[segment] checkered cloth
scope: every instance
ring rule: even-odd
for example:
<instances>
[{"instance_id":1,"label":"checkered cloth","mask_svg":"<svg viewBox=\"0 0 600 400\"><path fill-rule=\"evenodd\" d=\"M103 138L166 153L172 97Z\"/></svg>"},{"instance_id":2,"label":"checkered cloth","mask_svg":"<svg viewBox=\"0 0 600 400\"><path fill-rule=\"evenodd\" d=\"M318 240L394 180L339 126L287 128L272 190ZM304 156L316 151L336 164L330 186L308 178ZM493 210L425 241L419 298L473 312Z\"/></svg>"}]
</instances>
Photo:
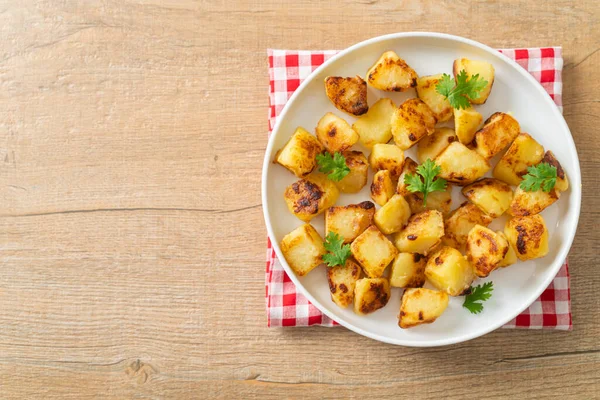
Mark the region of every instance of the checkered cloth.
<instances>
[{"instance_id":1,"label":"checkered cloth","mask_svg":"<svg viewBox=\"0 0 600 400\"><path fill-rule=\"evenodd\" d=\"M338 324L322 313L300 293L285 272L275 253L270 239L267 244L266 281L266 301L269 327L293 326L308 326L312 325L333 326ZM279 115L287 101L303 80L307 78L313 70L337 53L337 51L306 51L268 50L270 86L269 132L271 132ZM504 328L548 329L572 330L569 274L566 260L554 280L542 294L528 309L504 326ZM513 49L500 50L501 53L514 60L540 82L562 111L562 82L561 77L563 62L560 46L547 48Z\"/></svg>"}]
</instances>

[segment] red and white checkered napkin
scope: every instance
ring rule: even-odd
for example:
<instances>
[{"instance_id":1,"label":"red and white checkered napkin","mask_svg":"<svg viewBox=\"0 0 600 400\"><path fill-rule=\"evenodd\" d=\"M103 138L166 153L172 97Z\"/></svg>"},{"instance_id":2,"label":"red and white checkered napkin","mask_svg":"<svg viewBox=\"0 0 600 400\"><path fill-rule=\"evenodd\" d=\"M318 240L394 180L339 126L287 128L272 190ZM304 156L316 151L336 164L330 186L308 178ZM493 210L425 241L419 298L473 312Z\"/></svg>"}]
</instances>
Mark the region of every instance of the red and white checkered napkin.
<instances>
[{"instance_id":1,"label":"red and white checkered napkin","mask_svg":"<svg viewBox=\"0 0 600 400\"><path fill-rule=\"evenodd\" d=\"M308 326L313 325L334 326L338 324L322 313L301 294L286 274L274 251L270 240L268 240L266 270L266 292L268 323L269 327L292 326ZM303 80L323 62L337 53L337 51L306 51L268 50L270 89L269 133L273 129L276 120L287 101ZM553 282L528 309L504 326L505 328L551 329L572 330L568 264L566 260ZM499 50L505 55L514 60L538 80L554 100L558 107L562 110L562 83L561 76L563 61L560 47L517 49Z\"/></svg>"}]
</instances>

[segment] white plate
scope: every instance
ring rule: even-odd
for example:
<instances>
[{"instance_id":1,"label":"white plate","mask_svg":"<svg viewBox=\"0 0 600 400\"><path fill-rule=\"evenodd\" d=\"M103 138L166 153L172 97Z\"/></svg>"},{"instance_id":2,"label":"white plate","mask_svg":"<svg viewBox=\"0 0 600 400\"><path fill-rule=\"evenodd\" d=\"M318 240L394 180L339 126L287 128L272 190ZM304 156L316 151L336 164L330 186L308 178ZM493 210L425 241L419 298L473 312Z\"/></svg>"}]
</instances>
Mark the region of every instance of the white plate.
<instances>
[{"instance_id":1,"label":"white plate","mask_svg":"<svg viewBox=\"0 0 600 400\"><path fill-rule=\"evenodd\" d=\"M581 201L581 179L577 152L567 124L552 100L537 81L525 70L495 50L471 40L444 34L419 32L392 34L371 39L348 48L323 64L296 90L279 117L268 144L263 167L262 196L266 226L278 257L293 282L317 308L342 325L362 335L384 342L408 346L441 346L465 341L485 334L502 326L527 308L551 282L567 255L576 231ZM462 57L488 61L494 65L496 73L493 88L486 104L476 107L485 119L495 111L511 112L520 123L522 131L529 133L548 150L552 150L564 168L570 181L570 188L557 202L542 213L550 232L550 251L547 257L517 264L495 272L487 279L476 283L493 280L495 289L492 298L486 302L484 312L474 316L461 306L464 297L452 298L446 312L435 323L401 330L396 323L402 289L392 288L392 297L385 307L367 316L357 316L350 308L342 310L331 301L324 266L320 266L304 277L298 278L286 263L279 246L282 237L303 223L286 208L283 198L285 188L298 179L283 167L272 163L275 152L283 146L299 125L312 132L318 121L329 110L351 123L356 119L334 108L326 96L323 81L326 76L364 76L369 67L387 50L393 50L421 75L451 73L453 60ZM404 93L387 93L369 87L368 98L370 106L380 97L391 97L398 106L405 98L416 97L414 90ZM337 205L345 205L369 199L369 183L358 195L340 195ZM310 223L324 236L324 218L322 214ZM453 195L455 206L464 200L457 187ZM502 229L504 219L493 221L492 229ZM414 147L406 153L416 160Z\"/></svg>"}]
</instances>

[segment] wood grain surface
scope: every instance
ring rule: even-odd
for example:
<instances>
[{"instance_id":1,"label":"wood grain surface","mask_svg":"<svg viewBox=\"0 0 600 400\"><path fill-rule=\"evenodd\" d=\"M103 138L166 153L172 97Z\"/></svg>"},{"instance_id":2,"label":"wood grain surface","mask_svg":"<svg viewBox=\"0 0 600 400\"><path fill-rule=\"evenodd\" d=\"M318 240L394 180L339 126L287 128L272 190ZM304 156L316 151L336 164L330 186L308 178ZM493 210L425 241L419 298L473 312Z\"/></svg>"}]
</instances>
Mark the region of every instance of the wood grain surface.
<instances>
[{"instance_id":1,"label":"wood grain surface","mask_svg":"<svg viewBox=\"0 0 600 400\"><path fill-rule=\"evenodd\" d=\"M451 399L540 398L583 399L600 398L600 317L598 253L600 166L600 4L595 0L561 1L314 1L102 0L0 0L0 399L175 398L272 399L291 398L438 398ZM564 46L564 112L580 154L584 189L581 219L571 255L574 331L570 332L501 330L469 342L443 348L413 349L381 344L340 328L267 329L264 305L264 263L266 236L260 205L260 171L266 143L268 96L266 48L340 49L377 35L410 30L445 32L465 36L495 47Z\"/></svg>"}]
</instances>

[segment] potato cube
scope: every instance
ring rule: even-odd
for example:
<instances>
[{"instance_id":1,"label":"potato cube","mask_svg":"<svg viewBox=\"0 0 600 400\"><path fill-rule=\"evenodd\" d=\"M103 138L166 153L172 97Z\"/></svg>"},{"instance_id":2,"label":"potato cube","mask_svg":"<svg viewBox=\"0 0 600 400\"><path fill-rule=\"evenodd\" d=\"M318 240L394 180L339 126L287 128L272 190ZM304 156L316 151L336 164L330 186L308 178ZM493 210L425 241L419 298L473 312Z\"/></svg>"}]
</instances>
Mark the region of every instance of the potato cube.
<instances>
[{"instance_id":1,"label":"potato cube","mask_svg":"<svg viewBox=\"0 0 600 400\"><path fill-rule=\"evenodd\" d=\"M411 215L411 208L402 195L395 194L388 202L375 212L374 221L377 227L385 234L390 234L401 231L407 223L409 218Z\"/></svg>"},{"instance_id":2,"label":"potato cube","mask_svg":"<svg viewBox=\"0 0 600 400\"><path fill-rule=\"evenodd\" d=\"M380 170L388 170L390 173L393 180L397 180L401 173L404 162L404 153L398 146L391 144L375 144L369 156L369 162L373 170L376 172Z\"/></svg>"},{"instance_id":3,"label":"potato cube","mask_svg":"<svg viewBox=\"0 0 600 400\"><path fill-rule=\"evenodd\" d=\"M420 163L424 163L428 159L434 160L449 144L458 140L453 130L449 128L436 128L434 133L422 139L417 146L417 157Z\"/></svg>"},{"instance_id":4,"label":"potato cube","mask_svg":"<svg viewBox=\"0 0 600 400\"><path fill-rule=\"evenodd\" d=\"M417 253L399 253L392 264L389 279L391 287L412 288L422 287L426 279L424 272L427 258Z\"/></svg>"},{"instance_id":5,"label":"potato cube","mask_svg":"<svg viewBox=\"0 0 600 400\"><path fill-rule=\"evenodd\" d=\"M409 220L407 225L404 230L396 234L395 239L395 244L400 252L417 253L427 255L430 249L434 248L441 240L444 235L444 224L442 214L436 210L428 210L412 216Z\"/></svg>"},{"instance_id":6,"label":"potato cube","mask_svg":"<svg viewBox=\"0 0 600 400\"><path fill-rule=\"evenodd\" d=\"M358 141L359 137L357 134L346 121L332 113L327 113L319 121L316 128L316 136L323 145L330 153L341 152L346 150L353 146Z\"/></svg>"},{"instance_id":7,"label":"potato cube","mask_svg":"<svg viewBox=\"0 0 600 400\"><path fill-rule=\"evenodd\" d=\"M482 210L473 204L465 202L455 209L445 222L445 235L442 241L446 245L464 252L466 248L466 243L468 234L475 225L487 226L492 222L492 218L484 213Z\"/></svg>"},{"instance_id":8,"label":"potato cube","mask_svg":"<svg viewBox=\"0 0 600 400\"><path fill-rule=\"evenodd\" d=\"M305 178L294 183L287 187L284 193L284 198L290 212L303 221L308 222L313 218L335 204L339 196L339 191L336 185L323 174L318 172L314 172Z\"/></svg>"},{"instance_id":9,"label":"potato cube","mask_svg":"<svg viewBox=\"0 0 600 400\"><path fill-rule=\"evenodd\" d=\"M539 213L552 204L557 201L560 196L560 192L553 188L550 192L545 192L541 189L536 191L524 191L521 187L517 187L514 196L510 205L509 213L513 216L525 216Z\"/></svg>"},{"instance_id":10,"label":"potato cube","mask_svg":"<svg viewBox=\"0 0 600 400\"><path fill-rule=\"evenodd\" d=\"M325 214L325 226L326 234L332 232L337 234L344 239L344 243L350 243L372 224L375 211L375 207L373 203L369 201L365 201L358 204L352 204L345 206L336 206L328 208Z\"/></svg>"},{"instance_id":11,"label":"potato cube","mask_svg":"<svg viewBox=\"0 0 600 400\"><path fill-rule=\"evenodd\" d=\"M369 84L375 88L386 91L391 91L402 92L416 86L417 78L417 74L410 66L393 51L386 51L367 72L367 79Z\"/></svg>"},{"instance_id":12,"label":"potato cube","mask_svg":"<svg viewBox=\"0 0 600 400\"><path fill-rule=\"evenodd\" d=\"M551 151L547 151L543 157L542 162L547 163L553 166L557 169L557 178L555 186L555 189L562 192L567 190L569 186L568 179L563 168L562 167Z\"/></svg>"},{"instance_id":13,"label":"potato cube","mask_svg":"<svg viewBox=\"0 0 600 400\"><path fill-rule=\"evenodd\" d=\"M447 307L449 302L449 298L447 294L443 292L422 288L412 288L405 290L402 296L399 317L399 326L404 329L416 326L422 324L432 323L444 312Z\"/></svg>"},{"instance_id":14,"label":"potato cube","mask_svg":"<svg viewBox=\"0 0 600 400\"><path fill-rule=\"evenodd\" d=\"M472 266L477 276L482 277L487 277L493 270L497 268L504 258L508 251L509 247L508 243L504 235L500 235L489 229L480 225L477 225L469 232L466 245L467 259Z\"/></svg>"},{"instance_id":15,"label":"potato cube","mask_svg":"<svg viewBox=\"0 0 600 400\"><path fill-rule=\"evenodd\" d=\"M323 244L323 240L315 229L309 224L304 224L291 232L284 237L281 242L281 249L285 259L293 271L299 276L303 276L322 263L322 257L326 252Z\"/></svg>"},{"instance_id":16,"label":"potato cube","mask_svg":"<svg viewBox=\"0 0 600 400\"><path fill-rule=\"evenodd\" d=\"M509 209L513 196L512 188L507 184L499 180L491 178L484 178L473 183L463 188L462 192L464 196L481 209L492 218L497 218Z\"/></svg>"},{"instance_id":17,"label":"potato cube","mask_svg":"<svg viewBox=\"0 0 600 400\"><path fill-rule=\"evenodd\" d=\"M520 133L496 165L493 171L493 176L498 179L512 185L518 186L522 180L522 176L527 174L527 167L535 165L541 162L544 156L544 148L527 133Z\"/></svg>"},{"instance_id":18,"label":"potato cube","mask_svg":"<svg viewBox=\"0 0 600 400\"><path fill-rule=\"evenodd\" d=\"M514 217L509 220L505 226L504 233L510 244L516 251L517 257L522 261L543 257L549 252L548 241L548 231L544 220L542 216L537 214L532 216Z\"/></svg>"},{"instance_id":19,"label":"potato cube","mask_svg":"<svg viewBox=\"0 0 600 400\"><path fill-rule=\"evenodd\" d=\"M391 242L378 230L376 226L372 226L367 229L352 242L351 247L352 254L362 267L364 272L368 277L375 278L381 277L386 268L396 256L398 252Z\"/></svg>"},{"instance_id":20,"label":"potato cube","mask_svg":"<svg viewBox=\"0 0 600 400\"><path fill-rule=\"evenodd\" d=\"M336 183L337 186L342 193L357 193L366 185L368 177L368 169L369 165L367 159L361 151L346 151L342 153L346 160L346 164L351 171L346 176Z\"/></svg>"},{"instance_id":21,"label":"potato cube","mask_svg":"<svg viewBox=\"0 0 600 400\"><path fill-rule=\"evenodd\" d=\"M387 170L380 170L375 173L371 187L371 197L378 205L382 206L388 202L390 198L394 195L394 183L391 176L390 172Z\"/></svg>"},{"instance_id":22,"label":"potato cube","mask_svg":"<svg viewBox=\"0 0 600 400\"><path fill-rule=\"evenodd\" d=\"M480 130L476 132L474 141L475 149L478 153L488 160L500 152L506 147L513 142L520 132L520 128L519 124L513 117L508 114L496 112L486 120L484 125Z\"/></svg>"},{"instance_id":23,"label":"potato cube","mask_svg":"<svg viewBox=\"0 0 600 400\"><path fill-rule=\"evenodd\" d=\"M465 109L455 109L454 112L455 132L457 137L460 142L466 145L470 144L473 140L477 131L483 120L483 116L472 107Z\"/></svg>"},{"instance_id":24,"label":"potato cube","mask_svg":"<svg viewBox=\"0 0 600 400\"><path fill-rule=\"evenodd\" d=\"M450 120L453 114L453 108L448 100L436 91L436 86L442 78L443 74L434 75L419 77L417 80L417 87L416 85L417 96L427 104L433 112L438 122L442 122Z\"/></svg>"},{"instance_id":25,"label":"potato cube","mask_svg":"<svg viewBox=\"0 0 600 400\"><path fill-rule=\"evenodd\" d=\"M495 233L501 236L507 241L508 245L508 250L502 261L498 264L498 267L506 267L515 264L517 261L517 257L516 253L514 249L510 243L508 243L508 240L502 231L498 231Z\"/></svg>"},{"instance_id":26,"label":"potato cube","mask_svg":"<svg viewBox=\"0 0 600 400\"><path fill-rule=\"evenodd\" d=\"M407 157L404 162L403 168L398 180L397 188L396 192L401 195L406 196L412 193L407 188L407 186L404 181L405 176L409 174L416 174L418 165L416 162L409 157Z\"/></svg>"},{"instance_id":27,"label":"potato cube","mask_svg":"<svg viewBox=\"0 0 600 400\"><path fill-rule=\"evenodd\" d=\"M374 144L380 143L382 144L387 143L392 139L391 126L391 117L394 112L396 107L392 100L388 98L382 98L372 105L367 113L361 116L352 126L354 130L358 133L360 143L370 150Z\"/></svg>"},{"instance_id":28,"label":"potato cube","mask_svg":"<svg viewBox=\"0 0 600 400\"><path fill-rule=\"evenodd\" d=\"M349 258L344 266L327 267L327 276L332 300L340 307L345 308L353 302L354 296L355 285L361 275L361 270L358 264L357 264Z\"/></svg>"},{"instance_id":29,"label":"potato cube","mask_svg":"<svg viewBox=\"0 0 600 400\"><path fill-rule=\"evenodd\" d=\"M495 71L492 64L484 61L466 59L465 57L454 61L453 68L454 75L457 76L464 69L469 78L477 73L478 75L489 83L479 92L479 97L476 99L470 99L471 104L484 104L489 96L494 82Z\"/></svg>"},{"instance_id":30,"label":"potato cube","mask_svg":"<svg viewBox=\"0 0 600 400\"><path fill-rule=\"evenodd\" d=\"M460 185L466 185L473 182L477 179L483 177L490 168L489 162L475 151L468 148L460 142L453 142L434 160L441 168L441 172L439 176L448 181Z\"/></svg>"},{"instance_id":31,"label":"potato cube","mask_svg":"<svg viewBox=\"0 0 600 400\"><path fill-rule=\"evenodd\" d=\"M408 149L424 137L434 132L437 121L431 109L422 100L415 98L407 100L398 107L392 115L391 122L392 133L396 145L404 150Z\"/></svg>"},{"instance_id":32,"label":"potato cube","mask_svg":"<svg viewBox=\"0 0 600 400\"><path fill-rule=\"evenodd\" d=\"M473 268L462 254L457 250L450 247L444 246L439 250L432 254L427 263L425 270L425 274L430 283L435 287L452 296L459 296L467 292L475 278L475 273Z\"/></svg>"},{"instance_id":33,"label":"potato cube","mask_svg":"<svg viewBox=\"0 0 600 400\"><path fill-rule=\"evenodd\" d=\"M325 150L317 138L299 126L290 139L283 148L278 151L274 161L283 166L300 178L307 176L317 166L316 156Z\"/></svg>"},{"instance_id":34,"label":"potato cube","mask_svg":"<svg viewBox=\"0 0 600 400\"><path fill-rule=\"evenodd\" d=\"M451 194L452 196L452 185L447 184L446 189L442 191L436 191L428 194L426 206L423 203L423 194L420 192L411 193L405 197L409 204L413 214L419 213L426 210L438 210L444 215L449 213L452 201Z\"/></svg>"},{"instance_id":35,"label":"potato cube","mask_svg":"<svg viewBox=\"0 0 600 400\"><path fill-rule=\"evenodd\" d=\"M326 94L336 108L352 115L359 116L364 114L368 111L367 94L367 83L358 75L354 77L326 77L325 82Z\"/></svg>"},{"instance_id":36,"label":"potato cube","mask_svg":"<svg viewBox=\"0 0 600 400\"><path fill-rule=\"evenodd\" d=\"M391 296L390 286L388 280L385 278L362 278L357 281L355 286L354 301L354 310L357 315L366 315L384 307L388 302Z\"/></svg>"}]
</instances>

